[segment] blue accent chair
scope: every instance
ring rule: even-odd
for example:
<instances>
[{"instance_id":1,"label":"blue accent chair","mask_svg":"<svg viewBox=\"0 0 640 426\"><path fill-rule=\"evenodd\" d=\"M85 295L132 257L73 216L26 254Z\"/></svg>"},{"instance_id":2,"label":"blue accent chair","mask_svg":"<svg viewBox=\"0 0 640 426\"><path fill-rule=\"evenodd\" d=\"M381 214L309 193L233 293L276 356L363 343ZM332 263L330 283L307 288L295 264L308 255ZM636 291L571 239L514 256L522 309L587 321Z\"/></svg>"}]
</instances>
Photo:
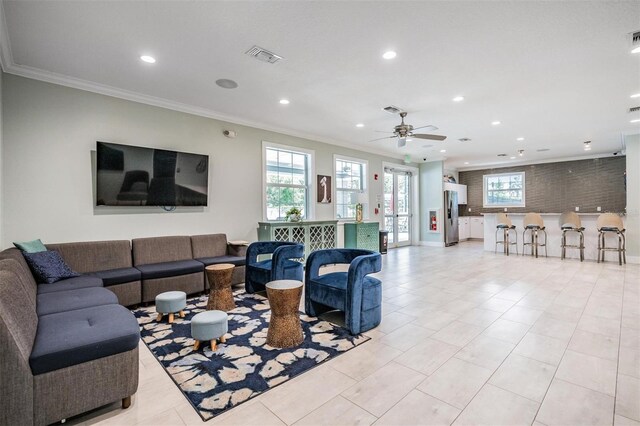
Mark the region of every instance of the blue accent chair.
<instances>
[{"instance_id":1,"label":"blue accent chair","mask_svg":"<svg viewBox=\"0 0 640 426\"><path fill-rule=\"evenodd\" d=\"M353 335L372 329L381 323L382 281L366 275L381 271L381 255L373 251L358 249L330 249L315 251L310 254L306 263L305 298L305 309L307 314L314 317L331 310L339 310L345 312L345 325ZM348 272L336 272L319 275L320 267L331 264L350 264Z\"/></svg>"},{"instance_id":2,"label":"blue accent chair","mask_svg":"<svg viewBox=\"0 0 640 426\"><path fill-rule=\"evenodd\" d=\"M245 288L246 292L252 294L259 291L264 291L266 283L276 280L283 280L285 279L303 281L303 267L302 263L290 259L302 258L304 255L304 245L292 242L261 241L250 244L246 253L245 284ZM257 256L265 254L272 254L272 258L267 260L258 261Z\"/></svg>"}]
</instances>

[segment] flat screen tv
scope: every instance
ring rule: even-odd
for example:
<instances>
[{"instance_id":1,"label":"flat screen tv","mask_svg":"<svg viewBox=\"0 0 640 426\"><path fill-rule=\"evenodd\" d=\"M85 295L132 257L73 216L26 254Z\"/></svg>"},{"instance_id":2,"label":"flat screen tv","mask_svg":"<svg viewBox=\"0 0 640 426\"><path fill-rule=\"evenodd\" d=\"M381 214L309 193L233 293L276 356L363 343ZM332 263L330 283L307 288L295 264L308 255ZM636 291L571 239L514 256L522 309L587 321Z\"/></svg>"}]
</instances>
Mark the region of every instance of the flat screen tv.
<instances>
[{"instance_id":1,"label":"flat screen tv","mask_svg":"<svg viewBox=\"0 0 640 426\"><path fill-rule=\"evenodd\" d=\"M97 142L97 172L96 205L104 206L208 206L208 167L209 157L204 155L102 142Z\"/></svg>"}]
</instances>

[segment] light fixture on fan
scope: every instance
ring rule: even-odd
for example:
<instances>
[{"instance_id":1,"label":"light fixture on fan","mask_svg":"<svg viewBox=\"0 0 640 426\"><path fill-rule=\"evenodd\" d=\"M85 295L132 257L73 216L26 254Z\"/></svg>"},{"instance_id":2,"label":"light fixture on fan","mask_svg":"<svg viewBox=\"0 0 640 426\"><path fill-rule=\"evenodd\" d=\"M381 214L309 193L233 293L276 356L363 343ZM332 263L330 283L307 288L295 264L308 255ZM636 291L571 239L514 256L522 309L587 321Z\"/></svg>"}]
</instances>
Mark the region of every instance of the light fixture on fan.
<instances>
[{"instance_id":1,"label":"light fixture on fan","mask_svg":"<svg viewBox=\"0 0 640 426\"><path fill-rule=\"evenodd\" d=\"M409 124L405 124L404 119L408 113L402 110L399 114L401 118L401 123L395 126L393 132L381 132L384 133L391 133L394 135L372 140L369 142L392 138L390 139L397 138L397 147L401 148L405 146L407 141L411 141L416 138L420 139L424 139L442 141L446 139L446 136L430 134L419 134L413 133L414 130L430 128L428 130L437 130L438 128L432 125L428 125L419 127L415 127Z\"/></svg>"}]
</instances>

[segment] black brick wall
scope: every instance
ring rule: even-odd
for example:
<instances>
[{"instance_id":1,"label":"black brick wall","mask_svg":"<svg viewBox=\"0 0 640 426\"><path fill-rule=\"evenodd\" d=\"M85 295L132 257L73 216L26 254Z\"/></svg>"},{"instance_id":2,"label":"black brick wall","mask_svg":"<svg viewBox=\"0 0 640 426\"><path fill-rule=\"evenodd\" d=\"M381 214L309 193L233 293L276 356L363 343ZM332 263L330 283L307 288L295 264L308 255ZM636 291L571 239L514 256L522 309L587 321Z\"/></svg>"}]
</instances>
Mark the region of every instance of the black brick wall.
<instances>
[{"instance_id":1,"label":"black brick wall","mask_svg":"<svg viewBox=\"0 0 640 426\"><path fill-rule=\"evenodd\" d=\"M565 211L574 210L576 206L580 206L580 212L596 212L599 205L603 212L623 212L626 205L626 194L624 176L626 161L625 156L594 159L498 168L459 172L459 183L467 185L468 199L467 208L461 208L460 215L476 215L481 212L501 212L504 208L483 208L483 175L496 173L525 172L525 208L507 208L511 212L561 213Z\"/></svg>"}]
</instances>

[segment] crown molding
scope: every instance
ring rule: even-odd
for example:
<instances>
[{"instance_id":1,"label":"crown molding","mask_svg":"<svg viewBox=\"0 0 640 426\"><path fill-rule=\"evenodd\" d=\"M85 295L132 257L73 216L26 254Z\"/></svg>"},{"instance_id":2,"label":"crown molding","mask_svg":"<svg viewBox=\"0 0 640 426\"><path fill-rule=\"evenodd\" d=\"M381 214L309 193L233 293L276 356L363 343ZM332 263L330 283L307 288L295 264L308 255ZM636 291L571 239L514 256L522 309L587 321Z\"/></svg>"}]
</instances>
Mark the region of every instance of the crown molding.
<instances>
[{"instance_id":1,"label":"crown molding","mask_svg":"<svg viewBox=\"0 0 640 426\"><path fill-rule=\"evenodd\" d=\"M592 159L614 157L615 155L611 153L602 153L598 154L592 154L580 156L561 157L528 161L514 161L507 163L487 163L475 165L471 167L465 167L456 169L458 172L491 169L509 168L514 167L539 164L554 163L572 161L587 160ZM618 157L625 157L625 155L618 155Z\"/></svg>"},{"instance_id":2,"label":"crown molding","mask_svg":"<svg viewBox=\"0 0 640 426\"><path fill-rule=\"evenodd\" d=\"M190 105L119 88L27 66L15 64L12 56L4 14L3 2L0 0L0 64L4 72L23 77L103 95L198 116L214 119L232 124L240 125L323 143L342 147L357 151L375 154L388 158L403 159L405 155L377 149L366 149L366 147L356 146L349 142L332 139L313 134L280 127L225 114L205 108Z\"/></svg>"}]
</instances>

